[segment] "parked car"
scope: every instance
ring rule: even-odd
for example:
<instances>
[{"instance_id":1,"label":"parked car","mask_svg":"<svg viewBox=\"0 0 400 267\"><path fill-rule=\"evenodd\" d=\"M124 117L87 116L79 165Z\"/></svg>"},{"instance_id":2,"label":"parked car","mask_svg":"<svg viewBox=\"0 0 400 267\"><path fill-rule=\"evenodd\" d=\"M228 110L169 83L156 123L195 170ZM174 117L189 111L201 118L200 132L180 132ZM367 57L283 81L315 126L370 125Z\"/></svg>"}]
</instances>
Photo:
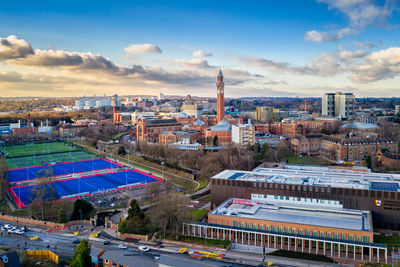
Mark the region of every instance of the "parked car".
<instances>
[{"instance_id":1,"label":"parked car","mask_svg":"<svg viewBox=\"0 0 400 267\"><path fill-rule=\"evenodd\" d=\"M146 246L140 246L138 247L139 251L146 252L148 252L150 249Z\"/></svg>"},{"instance_id":2,"label":"parked car","mask_svg":"<svg viewBox=\"0 0 400 267\"><path fill-rule=\"evenodd\" d=\"M106 245L111 245L111 242L108 240L104 240L103 244Z\"/></svg>"},{"instance_id":3,"label":"parked car","mask_svg":"<svg viewBox=\"0 0 400 267\"><path fill-rule=\"evenodd\" d=\"M25 232L21 230L15 230L15 233L21 235L23 235Z\"/></svg>"},{"instance_id":4,"label":"parked car","mask_svg":"<svg viewBox=\"0 0 400 267\"><path fill-rule=\"evenodd\" d=\"M127 249L128 247L127 246L123 244L119 244L118 247L118 248L123 249Z\"/></svg>"}]
</instances>

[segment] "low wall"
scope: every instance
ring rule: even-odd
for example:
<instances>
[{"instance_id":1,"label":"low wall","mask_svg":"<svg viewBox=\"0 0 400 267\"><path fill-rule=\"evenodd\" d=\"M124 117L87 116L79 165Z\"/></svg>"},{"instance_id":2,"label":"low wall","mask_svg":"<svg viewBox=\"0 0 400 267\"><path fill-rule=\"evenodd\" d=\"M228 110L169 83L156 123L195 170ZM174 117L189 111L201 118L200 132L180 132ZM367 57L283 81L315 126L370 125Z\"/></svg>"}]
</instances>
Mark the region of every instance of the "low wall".
<instances>
[{"instance_id":1,"label":"low wall","mask_svg":"<svg viewBox=\"0 0 400 267\"><path fill-rule=\"evenodd\" d=\"M43 227L56 228L61 230L78 225L84 224L85 225L91 225L91 222L86 220L82 221L74 221L63 224L61 224L54 222L38 220L21 217L14 216L10 215L0 215L0 219L3 220L22 224L33 225L41 226Z\"/></svg>"},{"instance_id":2,"label":"low wall","mask_svg":"<svg viewBox=\"0 0 400 267\"><path fill-rule=\"evenodd\" d=\"M149 240L149 236L147 235L131 234L123 234L119 233L119 237L123 239L137 239L143 241L147 241Z\"/></svg>"}]
</instances>

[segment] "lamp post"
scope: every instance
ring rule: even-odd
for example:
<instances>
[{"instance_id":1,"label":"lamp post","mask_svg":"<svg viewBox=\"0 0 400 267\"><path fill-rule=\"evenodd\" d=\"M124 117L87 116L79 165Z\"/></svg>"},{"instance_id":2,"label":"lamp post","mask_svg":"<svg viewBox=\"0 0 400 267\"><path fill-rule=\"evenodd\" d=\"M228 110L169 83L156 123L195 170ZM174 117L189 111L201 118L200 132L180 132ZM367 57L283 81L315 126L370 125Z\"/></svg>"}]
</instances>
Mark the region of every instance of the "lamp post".
<instances>
[{"instance_id":1,"label":"lamp post","mask_svg":"<svg viewBox=\"0 0 400 267\"><path fill-rule=\"evenodd\" d=\"M80 214L80 219L82 225L82 210L81 209L79 210Z\"/></svg>"},{"instance_id":2,"label":"lamp post","mask_svg":"<svg viewBox=\"0 0 400 267\"><path fill-rule=\"evenodd\" d=\"M164 181L164 161L161 162L162 168L162 178Z\"/></svg>"}]
</instances>

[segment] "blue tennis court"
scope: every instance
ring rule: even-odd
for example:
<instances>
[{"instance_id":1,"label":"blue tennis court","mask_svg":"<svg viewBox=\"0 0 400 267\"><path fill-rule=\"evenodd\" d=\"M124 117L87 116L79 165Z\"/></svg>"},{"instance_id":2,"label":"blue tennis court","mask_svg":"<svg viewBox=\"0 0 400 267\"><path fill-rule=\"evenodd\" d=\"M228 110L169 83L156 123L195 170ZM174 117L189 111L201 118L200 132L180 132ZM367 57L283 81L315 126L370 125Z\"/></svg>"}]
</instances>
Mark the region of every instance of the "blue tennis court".
<instances>
[{"instance_id":1,"label":"blue tennis court","mask_svg":"<svg viewBox=\"0 0 400 267\"><path fill-rule=\"evenodd\" d=\"M108 191L115 190L143 185L162 180L160 179L145 173L132 169L126 170L95 175L88 176L79 178L75 178L57 181L46 184L47 189L49 189L51 185L55 194L51 197L56 200L66 199ZM13 196L18 206L21 208L28 206L33 200L32 191L37 185L26 185L22 186L10 188L9 191Z\"/></svg>"},{"instance_id":2,"label":"blue tennis court","mask_svg":"<svg viewBox=\"0 0 400 267\"><path fill-rule=\"evenodd\" d=\"M49 176L50 170L52 167L52 176L69 175L69 174L85 172L96 170L100 170L105 169L122 167L124 165L105 159L95 159L91 160L86 160L70 162L47 165L28 167L26 168L12 169L8 171L8 182L11 183L34 179Z\"/></svg>"}]
</instances>

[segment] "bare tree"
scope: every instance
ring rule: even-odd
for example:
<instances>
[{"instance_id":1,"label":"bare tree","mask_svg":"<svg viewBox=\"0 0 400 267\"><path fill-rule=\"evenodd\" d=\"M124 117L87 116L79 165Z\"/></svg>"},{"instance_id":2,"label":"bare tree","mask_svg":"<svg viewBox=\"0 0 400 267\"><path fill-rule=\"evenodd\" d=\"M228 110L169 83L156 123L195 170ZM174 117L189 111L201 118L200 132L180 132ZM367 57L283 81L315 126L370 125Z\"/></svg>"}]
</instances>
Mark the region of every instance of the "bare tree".
<instances>
[{"instance_id":1,"label":"bare tree","mask_svg":"<svg viewBox=\"0 0 400 267\"><path fill-rule=\"evenodd\" d=\"M189 211L189 205L190 201L188 197L184 195L173 192L157 197L157 203L152 207L151 212L153 216L153 219L160 227L164 236L173 236L178 238L181 231L183 222L184 222Z\"/></svg>"}]
</instances>

